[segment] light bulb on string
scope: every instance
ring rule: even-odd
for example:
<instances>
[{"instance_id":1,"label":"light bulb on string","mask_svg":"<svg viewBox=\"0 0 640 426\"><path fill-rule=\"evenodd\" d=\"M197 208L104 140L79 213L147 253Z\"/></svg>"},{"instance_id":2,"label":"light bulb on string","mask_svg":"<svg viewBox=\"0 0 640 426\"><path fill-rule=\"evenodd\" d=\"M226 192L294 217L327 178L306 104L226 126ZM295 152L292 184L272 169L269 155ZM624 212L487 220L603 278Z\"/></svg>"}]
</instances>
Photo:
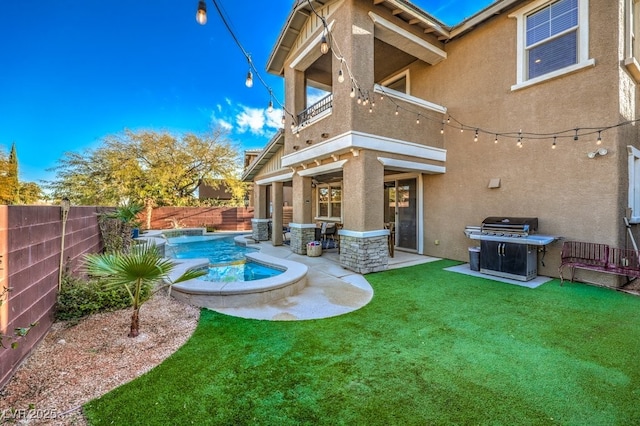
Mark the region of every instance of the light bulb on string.
<instances>
[{"instance_id":1,"label":"light bulb on string","mask_svg":"<svg viewBox=\"0 0 640 426\"><path fill-rule=\"evenodd\" d=\"M554 136L553 143L552 142L552 147L550 148L555 149L556 149L557 145L556 142L557 138L558 137Z\"/></svg>"},{"instance_id":2,"label":"light bulb on string","mask_svg":"<svg viewBox=\"0 0 640 426\"><path fill-rule=\"evenodd\" d=\"M201 25L205 25L207 22L206 4L204 0L200 0L198 4L198 6L196 16L196 21Z\"/></svg>"},{"instance_id":3,"label":"light bulb on string","mask_svg":"<svg viewBox=\"0 0 640 426\"><path fill-rule=\"evenodd\" d=\"M251 69L249 69L247 75L245 82L246 87L251 88L253 85L253 77Z\"/></svg>"},{"instance_id":4,"label":"light bulb on string","mask_svg":"<svg viewBox=\"0 0 640 426\"><path fill-rule=\"evenodd\" d=\"M478 133L478 129L476 129L474 137L474 142L478 142L479 135Z\"/></svg>"},{"instance_id":5,"label":"light bulb on string","mask_svg":"<svg viewBox=\"0 0 640 426\"><path fill-rule=\"evenodd\" d=\"M440 132L440 134L444 134L445 130L444 132L444 121L443 121Z\"/></svg>"},{"instance_id":6,"label":"light bulb on string","mask_svg":"<svg viewBox=\"0 0 640 426\"><path fill-rule=\"evenodd\" d=\"M326 36L323 34L321 41L320 49L322 54L324 55L324 54L328 53L329 49L329 45Z\"/></svg>"},{"instance_id":7,"label":"light bulb on string","mask_svg":"<svg viewBox=\"0 0 640 426\"><path fill-rule=\"evenodd\" d=\"M495 137L494 144L497 144L498 142L498 136L496 133Z\"/></svg>"},{"instance_id":8,"label":"light bulb on string","mask_svg":"<svg viewBox=\"0 0 640 426\"><path fill-rule=\"evenodd\" d=\"M284 126L286 119L286 118L284 114L282 116L281 122Z\"/></svg>"},{"instance_id":9,"label":"light bulb on string","mask_svg":"<svg viewBox=\"0 0 640 426\"><path fill-rule=\"evenodd\" d=\"M450 124L450 115L447 119L447 124Z\"/></svg>"},{"instance_id":10,"label":"light bulb on string","mask_svg":"<svg viewBox=\"0 0 640 426\"><path fill-rule=\"evenodd\" d=\"M398 116L399 114L399 106L396 106L395 115Z\"/></svg>"},{"instance_id":11,"label":"light bulb on string","mask_svg":"<svg viewBox=\"0 0 640 426\"><path fill-rule=\"evenodd\" d=\"M596 143L597 145L601 145L602 143L601 131L598 131L598 138Z\"/></svg>"},{"instance_id":12,"label":"light bulb on string","mask_svg":"<svg viewBox=\"0 0 640 426\"><path fill-rule=\"evenodd\" d=\"M416 120L416 124L420 124L420 116L418 113Z\"/></svg>"},{"instance_id":13,"label":"light bulb on string","mask_svg":"<svg viewBox=\"0 0 640 426\"><path fill-rule=\"evenodd\" d=\"M273 102L270 98L267 110L268 114L269 113L273 112Z\"/></svg>"},{"instance_id":14,"label":"light bulb on string","mask_svg":"<svg viewBox=\"0 0 640 426\"><path fill-rule=\"evenodd\" d=\"M579 140L578 131L579 129L578 128L574 129L575 131L574 137L574 141L578 141Z\"/></svg>"},{"instance_id":15,"label":"light bulb on string","mask_svg":"<svg viewBox=\"0 0 640 426\"><path fill-rule=\"evenodd\" d=\"M463 133L464 131L464 129L461 125L460 130L460 132Z\"/></svg>"},{"instance_id":16,"label":"light bulb on string","mask_svg":"<svg viewBox=\"0 0 640 426\"><path fill-rule=\"evenodd\" d=\"M343 83L344 81L344 76L342 68L338 71L338 81L339 83Z\"/></svg>"},{"instance_id":17,"label":"light bulb on string","mask_svg":"<svg viewBox=\"0 0 640 426\"><path fill-rule=\"evenodd\" d=\"M355 98L355 87L352 86L351 93L350 91L350 96L351 98Z\"/></svg>"},{"instance_id":18,"label":"light bulb on string","mask_svg":"<svg viewBox=\"0 0 640 426\"><path fill-rule=\"evenodd\" d=\"M373 105L370 105L369 112L370 113L374 112L373 111Z\"/></svg>"}]
</instances>

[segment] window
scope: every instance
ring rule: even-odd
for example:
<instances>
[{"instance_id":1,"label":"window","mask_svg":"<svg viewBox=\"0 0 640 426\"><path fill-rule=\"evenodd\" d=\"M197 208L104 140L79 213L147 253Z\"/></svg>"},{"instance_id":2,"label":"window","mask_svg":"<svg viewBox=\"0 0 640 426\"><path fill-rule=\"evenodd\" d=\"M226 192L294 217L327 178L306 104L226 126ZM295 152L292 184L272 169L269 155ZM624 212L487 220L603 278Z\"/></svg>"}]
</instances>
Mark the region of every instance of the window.
<instances>
[{"instance_id":1,"label":"window","mask_svg":"<svg viewBox=\"0 0 640 426\"><path fill-rule=\"evenodd\" d=\"M342 199L341 186L340 184L321 184L317 186L317 218L329 218L341 220L342 211L341 210Z\"/></svg>"},{"instance_id":2,"label":"window","mask_svg":"<svg viewBox=\"0 0 640 426\"><path fill-rule=\"evenodd\" d=\"M628 194L628 207L630 211L630 223L640 223L640 150L639 150L632 146L627 146L628 154L628 179L629 183Z\"/></svg>"},{"instance_id":3,"label":"window","mask_svg":"<svg viewBox=\"0 0 640 426\"><path fill-rule=\"evenodd\" d=\"M517 84L511 88L514 90L590 66L595 64L594 60L588 58L588 0L557 0L551 2L547 0L539 0L509 16L518 19L518 55Z\"/></svg>"},{"instance_id":4,"label":"window","mask_svg":"<svg viewBox=\"0 0 640 426\"><path fill-rule=\"evenodd\" d=\"M640 54L640 39L636 36L640 35L640 5L638 4L640 0L627 0L626 9L626 29L625 58L624 62L627 69L635 79L638 82L640 82L640 65L638 61L638 57Z\"/></svg>"}]
</instances>

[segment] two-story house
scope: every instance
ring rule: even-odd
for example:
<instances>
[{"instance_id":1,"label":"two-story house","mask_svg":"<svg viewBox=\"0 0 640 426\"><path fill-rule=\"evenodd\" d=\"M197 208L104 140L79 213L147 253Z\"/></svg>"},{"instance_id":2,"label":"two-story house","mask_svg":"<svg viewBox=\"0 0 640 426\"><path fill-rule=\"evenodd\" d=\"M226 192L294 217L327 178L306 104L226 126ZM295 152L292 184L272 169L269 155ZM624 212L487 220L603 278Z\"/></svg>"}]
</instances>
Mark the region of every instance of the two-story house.
<instances>
[{"instance_id":1,"label":"two-story house","mask_svg":"<svg viewBox=\"0 0 640 426\"><path fill-rule=\"evenodd\" d=\"M256 234L270 219L277 228L283 219L279 206L283 186L292 186L291 250L303 254L318 221L340 222L340 263L362 274L387 268L389 223L395 225L395 249L465 261L471 241L462 233L466 225L477 225L487 216L538 217L540 232L565 238L624 246L629 238L623 218L640 223L640 148L638 142L638 96L640 41L635 36L639 21L636 0L500 0L451 28L408 1L398 0L296 0L267 63L268 72L285 77L286 108L284 129L270 145L270 159L261 169L252 168L256 213L253 226ZM557 276L560 242L550 244L538 270L542 275ZM281 244L279 233L273 233L273 244ZM319 92L322 100L310 104Z\"/></svg>"}]
</instances>

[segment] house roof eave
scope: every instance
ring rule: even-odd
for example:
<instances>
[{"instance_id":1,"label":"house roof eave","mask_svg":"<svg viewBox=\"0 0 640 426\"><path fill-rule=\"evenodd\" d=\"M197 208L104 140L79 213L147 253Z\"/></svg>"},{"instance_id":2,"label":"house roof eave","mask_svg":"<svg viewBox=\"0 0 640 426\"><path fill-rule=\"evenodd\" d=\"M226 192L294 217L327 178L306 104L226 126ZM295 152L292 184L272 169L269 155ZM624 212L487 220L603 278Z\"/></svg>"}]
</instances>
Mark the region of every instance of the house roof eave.
<instances>
[{"instance_id":1,"label":"house roof eave","mask_svg":"<svg viewBox=\"0 0 640 426\"><path fill-rule=\"evenodd\" d=\"M245 182L251 182L260 171L265 164L269 161L284 144L284 129L279 129L277 133L270 140L257 158L247 168L240 179Z\"/></svg>"}]
</instances>

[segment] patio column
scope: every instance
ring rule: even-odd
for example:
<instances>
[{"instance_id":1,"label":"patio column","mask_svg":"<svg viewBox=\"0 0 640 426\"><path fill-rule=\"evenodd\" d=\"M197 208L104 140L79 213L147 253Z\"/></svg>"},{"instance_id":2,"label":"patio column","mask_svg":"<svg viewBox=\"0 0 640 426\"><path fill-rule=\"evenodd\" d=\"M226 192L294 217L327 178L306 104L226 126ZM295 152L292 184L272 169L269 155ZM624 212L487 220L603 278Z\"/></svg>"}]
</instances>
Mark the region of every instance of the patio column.
<instances>
[{"instance_id":1,"label":"patio column","mask_svg":"<svg viewBox=\"0 0 640 426\"><path fill-rule=\"evenodd\" d=\"M269 239L268 232L268 227L269 219L267 213L269 204L267 198L267 188L266 186L254 184L254 217L252 220L252 238L257 241L266 241Z\"/></svg>"},{"instance_id":2,"label":"patio column","mask_svg":"<svg viewBox=\"0 0 640 426\"><path fill-rule=\"evenodd\" d=\"M343 229L339 231L340 239L340 262L343 267L364 274L388 269L388 239L389 231L384 228L384 167L374 152L362 150L359 155L352 158L343 166L343 214L344 224Z\"/></svg>"},{"instance_id":3,"label":"patio column","mask_svg":"<svg viewBox=\"0 0 640 426\"><path fill-rule=\"evenodd\" d=\"M293 222L289 224L290 230L290 245L292 252L299 254L306 254L306 246L308 242L315 240L315 224L312 219L312 179L309 177L304 177L294 173L293 180L293 193L292 197L293 211Z\"/></svg>"},{"instance_id":4,"label":"patio column","mask_svg":"<svg viewBox=\"0 0 640 426\"><path fill-rule=\"evenodd\" d=\"M279 246L283 244L283 234L282 230L283 224L283 182L274 182L271 184L272 214L272 230L271 241L274 246Z\"/></svg>"}]
</instances>

